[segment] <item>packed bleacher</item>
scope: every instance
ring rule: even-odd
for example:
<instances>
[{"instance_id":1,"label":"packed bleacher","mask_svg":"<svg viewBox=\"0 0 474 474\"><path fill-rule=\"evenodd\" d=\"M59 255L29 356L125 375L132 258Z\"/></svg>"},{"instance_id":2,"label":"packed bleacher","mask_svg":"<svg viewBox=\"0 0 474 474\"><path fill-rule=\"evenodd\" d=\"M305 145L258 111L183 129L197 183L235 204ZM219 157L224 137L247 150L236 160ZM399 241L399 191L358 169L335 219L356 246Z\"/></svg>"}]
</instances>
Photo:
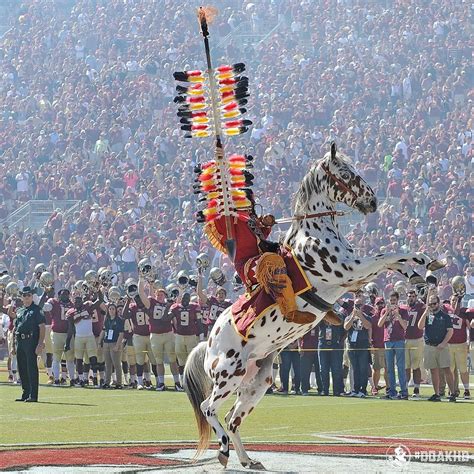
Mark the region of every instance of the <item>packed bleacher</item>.
<instances>
[{"instance_id":1,"label":"packed bleacher","mask_svg":"<svg viewBox=\"0 0 474 474\"><path fill-rule=\"evenodd\" d=\"M116 277L115 284L123 286L127 277L137 277L137 262L147 255L153 262L162 288L176 281L180 271L196 273L196 256L205 251L231 282L233 271L230 262L211 249L194 217L198 205L192 190L194 164L209 157L210 149L206 142L184 141L175 118L173 71L204 66L204 57L193 11L185 1L62 1L10 2L10 28L0 41L0 220L29 200L80 200L80 209L72 214L55 211L40 230L0 227L0 264L21 287L34 281L34 266L43 262L53 277L55 291L72 288L88 271L108 267ZM255 155L255 193L265 209L278 217L291 215L292 195L312 162L323 155L334 140L377 191L381 204L378 211L351 227L348 238L363 256L392 251L422 251L435 258L448 258L448 266L440 272L440 293L443 299L451 298L451 279L458 274L465 279L466 295L474 293L472 238L472 148L473 76L471 49L474 11L468 3L442 0L431 2L267 1L219 2L220 13L212 30L215 57L224 62L246 62L251 88L250 118L255 122L250 133L232 141L233 150ZM386 298L400 277L389 273L376 281Z\"/></svg>"}]
</instances>

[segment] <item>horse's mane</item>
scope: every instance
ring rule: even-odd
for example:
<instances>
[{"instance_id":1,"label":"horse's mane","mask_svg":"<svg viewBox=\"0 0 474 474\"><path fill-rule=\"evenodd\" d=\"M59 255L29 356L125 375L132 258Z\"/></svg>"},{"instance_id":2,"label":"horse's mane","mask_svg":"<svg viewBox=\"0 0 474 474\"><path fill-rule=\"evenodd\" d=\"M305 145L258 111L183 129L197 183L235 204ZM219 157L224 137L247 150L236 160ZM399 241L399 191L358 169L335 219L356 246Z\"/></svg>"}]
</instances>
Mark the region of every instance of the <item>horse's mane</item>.
<instances>
[{"instance_id":1,"label":"horse's mane","mask_svg":"<svg viewBox=\"0 0 474 474\"><path fill-rule=\"evenodd\" d=\"M330 158L330 152L327 152L324 156L316 161L311 167L304 177L299 187L294 196L294 201L295 213L301 213L306 209L310 198L313 193L322 191L319 188L319 184L316 180L315 176L320 164L327 162ZM353 163L350 157L345 154L338 151L336 156L338 160L345 164L350 168L353 169Z\"/></svg>"},{"instance_id":2,"label":"horse's mane","mask_svg":"<svg viewBox=\"0 0 474 474\"><path fill-rule=\"evenodd\" d=\"M303 213L307 207L310 198L313 193L319 191L316 187L315 179L315 175L317 171L317 164L323 160L318 160L310 169L306 174L303 179L299 187L294 196L294 201L295 213L298 214Z\"/></svg>"}]
</instances>

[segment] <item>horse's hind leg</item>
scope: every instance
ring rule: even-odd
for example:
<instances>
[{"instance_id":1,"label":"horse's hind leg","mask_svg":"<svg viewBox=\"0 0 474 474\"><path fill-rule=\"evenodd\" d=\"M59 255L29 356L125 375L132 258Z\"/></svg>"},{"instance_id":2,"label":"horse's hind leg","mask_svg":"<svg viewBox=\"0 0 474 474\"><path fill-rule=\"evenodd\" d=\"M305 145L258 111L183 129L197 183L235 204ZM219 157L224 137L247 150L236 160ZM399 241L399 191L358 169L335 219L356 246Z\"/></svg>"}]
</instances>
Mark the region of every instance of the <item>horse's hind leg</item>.
<instances>
[{"instance_id":1,"label":"horse's hind leg","mask_svg":"<svg viewBox=\"0 0 474 474\"><path fill-rule=\"evenodd\" d=\"M239 427L243 421L252 411L264 395L266 391L272 384L272 366L275 354L271 354L264 359L257 362L259 369L255 376L248 381L244 378L243 383L239 390L235 404L228 413L225 418L228 428L230 437L242 466L256 470L264 470L263 466L260 462L250 459L245 450L240 437L239 431Z\"/></svg>"},{"instance_id":2,"label":"horse's hind leg","mask_svg":"<svg viewBox=\"0 0 474 474\"><path fill-rule=\"evenodd\" d=\"M219 462L226 468L229 456L229 437L219 421L217 414L218 410L223 403L227 399L237 390L243 379L243 375L235 375L230 364L228 359L220 362L222 358L218 358L215 366L212 370L212 377L214 385L211 395L201 403L201 410L217 437L220 446L218 454Z\"/></svg>"}]
</instances>

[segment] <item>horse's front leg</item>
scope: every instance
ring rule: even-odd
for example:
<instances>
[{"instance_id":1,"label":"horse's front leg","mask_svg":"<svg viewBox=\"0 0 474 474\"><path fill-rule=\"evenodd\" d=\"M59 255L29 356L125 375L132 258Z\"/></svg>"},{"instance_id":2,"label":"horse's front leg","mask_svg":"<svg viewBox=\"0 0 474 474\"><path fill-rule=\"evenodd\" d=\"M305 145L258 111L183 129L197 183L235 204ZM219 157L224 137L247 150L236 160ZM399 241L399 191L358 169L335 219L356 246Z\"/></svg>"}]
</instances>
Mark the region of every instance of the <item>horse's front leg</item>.
<instances>
[{"instance_id":1,"label":"horse's front leg","mask_svg":"<svg viewBox=\"0 0 474 474\"><path fill-rule=\"evenodd\" d=\"M380 254L373 257L368 257L351 260L347 260L344 264L350 273L349 274L346 286L353 288L359 287L369 282L381 273L390 270L399 272L407 278L411 284L416 284L423 283L424 279L408 265L408 261L421 265L427 265L431 263L430 259L422 254L403 254Z\"/></svg>"}]
</instances>

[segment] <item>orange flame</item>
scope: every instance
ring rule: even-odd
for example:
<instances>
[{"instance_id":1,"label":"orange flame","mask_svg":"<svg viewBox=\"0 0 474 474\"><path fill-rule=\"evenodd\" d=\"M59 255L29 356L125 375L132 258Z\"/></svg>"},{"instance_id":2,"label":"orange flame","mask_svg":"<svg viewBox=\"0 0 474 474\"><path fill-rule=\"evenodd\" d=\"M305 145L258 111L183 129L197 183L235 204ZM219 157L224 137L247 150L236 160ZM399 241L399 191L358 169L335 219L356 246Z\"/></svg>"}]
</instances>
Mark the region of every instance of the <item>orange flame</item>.
<instances>
[{"instance_id":1,"label":"orange flame","mask_svg":"<svg viewBox=\"0 0 474 474\"><path fill-rule=\"evenodd\" d=\"M218 9L212 6L203 6L198 9L197 13L200 24L201 23L204 17L207 23L207 24L211 24L217 15L218 13Z\"/></svg>"}]
</instances>

